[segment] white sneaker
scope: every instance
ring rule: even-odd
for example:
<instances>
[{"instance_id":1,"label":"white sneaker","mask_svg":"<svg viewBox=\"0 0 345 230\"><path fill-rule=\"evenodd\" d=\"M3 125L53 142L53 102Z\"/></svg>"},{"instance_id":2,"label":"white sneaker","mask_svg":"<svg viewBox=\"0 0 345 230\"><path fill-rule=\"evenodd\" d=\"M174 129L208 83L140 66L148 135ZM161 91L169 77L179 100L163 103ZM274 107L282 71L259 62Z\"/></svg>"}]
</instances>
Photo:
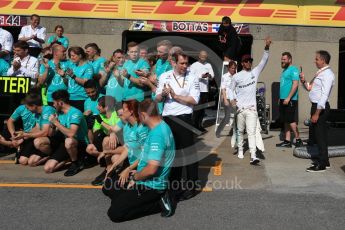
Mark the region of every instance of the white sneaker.
<instances>
[{"instance_id":1,"label":"white sneaker","mask_svg":"<svg viewBox=\"0 0 345 230\"><path fill-rule=\"evenodd\" d=\"M239 150L238 153L238 157L239 159L243 159L244 157L243 151Z\"/></svg>"}]
</instances>

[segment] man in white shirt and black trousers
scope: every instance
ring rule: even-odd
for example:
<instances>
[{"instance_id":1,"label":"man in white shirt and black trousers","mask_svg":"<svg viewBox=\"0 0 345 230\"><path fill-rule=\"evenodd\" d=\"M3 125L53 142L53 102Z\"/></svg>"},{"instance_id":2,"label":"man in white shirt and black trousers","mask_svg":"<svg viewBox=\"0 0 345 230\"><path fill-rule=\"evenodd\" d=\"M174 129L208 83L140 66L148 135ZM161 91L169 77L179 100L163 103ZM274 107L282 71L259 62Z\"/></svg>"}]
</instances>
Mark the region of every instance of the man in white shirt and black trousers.
<instances>
[{"instance_id":1,"label":"man in white shirt and black trousers","mask_svg":"<svg viewBox=\"0 0 345 230\"><path fill-rule=\"evenodd\" d=\"M300 79L302 84L307 91L309 91L309 98L312 104L311 109L311 135L312 136L308 137L317 142L319 153L312 166L306 169L309 172L323 172L326 168L330 167L328 154L327 131L327 126L326 122L328 118L329 114L330 106L328 101L333 87L335 83L335 76L333 72L330 68L329 64L331 57L328 52L323 50L316 51L315 62L316 66L318 69L313 79L309 82L306 81L303 73L300 74Z\"/></svg>"},{"instance_id":2,"label":"man in white shirt and black trousers","mask_svg":"<svg viewBox=\"0 0 345 230\"><path fill-rule=\"evenodd\" d=\"M253 60L250 55L244 55L241 62L243 70L233 76L233 79L231 83L231 89L229 92L229 96L232 104L236 104L237 108L237 114L238 142L238 157L242 159L243 157L243 143L244 127L248 135L249 148L251 156L250 164L254 165L259 163L259 160L256 156L256 148L257 144L256 137L260 135L256 133L258 129L257 130L258 120L257 108L256 99L256 90L258 78L261 73L266 65L269 57L269 48L271 44L271 40L269 37L265 39L265 48L263 56L259 64L252 70L252 64Z\"/></svg>"},{"instance_id":3,"label":"man in white shirt and black trousers","mask_svg":"<svg viewBox=\"0 0 345 230\"><path fill-rule=\"evenodd\" d=\"M193 108L199 101L200 95L199 82L199 78L187 70L188 62L188 56L179 50L172 55L172 62L173 70L165 72L160 76L159 83L156 93L157 95L156 100L159 102L164 102L164 106L162 115L164 120L171 128L174 138L176 146L176 155L170 177L171 189L180 192L178 195L180 200L184 200L189 199L195 195L198 181L198 159L196 150L194 144L194 137L192 121L192 116ZM188 186L185 190L181 187L183 183L182 178L182 170L183 166L186 166L186 177Z\"/></svg>"},{"instance_id":4,"label":"man in white shirt and black trousers","mask_svg":"<svg viewBox=\"0 0 345 230\"><path fill-rule=\"evenodd\" d=\"M46 28L41 26L40 25L40 18L37 14L33 14L30 18L31 20L31 24L26 26L23 26L18 37L18 40L28 42L29 46L29 54L35 57L38 57L42 49L42 44L46 43L45 42L46 34Z\"/></svg>"},{"instance_id":5,"label":"man in white shirt and black trousers","mask_svg":"<svg viewBox=\"0 0 345 230\"><path fill-rule=\"evenodd\" d=\"M208 55L206 51L202 50L199 54L199 59L198 61L193 63L190 68L190 71L199 78L200 90L200 98L199 102L198 107L200 106L201 107L196 110L194 110L193 116L194 124L196 128L203 132L206 132L206 128L202 127L202 122L205 115L205 104L207 104L209 95L208 92L209 82L213 77L214 79L214 72L212 67L210 63L207 62Z\"/></svg>"}]
</instances>

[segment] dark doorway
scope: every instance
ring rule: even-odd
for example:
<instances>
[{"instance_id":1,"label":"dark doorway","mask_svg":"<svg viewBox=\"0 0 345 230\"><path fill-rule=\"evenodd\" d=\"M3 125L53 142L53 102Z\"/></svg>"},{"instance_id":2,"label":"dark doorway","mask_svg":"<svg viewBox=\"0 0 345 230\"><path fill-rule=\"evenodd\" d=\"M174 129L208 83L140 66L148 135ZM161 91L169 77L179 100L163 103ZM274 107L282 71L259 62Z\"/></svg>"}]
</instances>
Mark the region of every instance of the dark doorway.
<instances>
[{"instance_id":1,"label":"dark doorway","mask_svg":"<svg viewBox=\"0 0 345 230\"><path fill-rule=\"evenodd\" d=\"M345 109L345 88L344 90L345 81L344 76L345 78L345 38L341 38L339 42L339 62L338 67L339 65L338 76L338 109Z\"/></svg>"}]
</instances>

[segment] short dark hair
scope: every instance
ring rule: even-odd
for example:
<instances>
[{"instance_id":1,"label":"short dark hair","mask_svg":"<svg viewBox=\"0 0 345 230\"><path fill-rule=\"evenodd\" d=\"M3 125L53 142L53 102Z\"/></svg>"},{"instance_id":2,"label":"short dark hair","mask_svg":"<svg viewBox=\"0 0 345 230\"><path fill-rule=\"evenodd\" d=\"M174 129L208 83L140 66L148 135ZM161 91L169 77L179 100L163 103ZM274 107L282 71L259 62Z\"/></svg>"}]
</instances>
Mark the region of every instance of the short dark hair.
<instances>
[{"instance_id":1,"label":"short dark hair","mask_svg":"<svg viewBox=\"0 0 345 230\"><path fill-rule=\"evenodd\" d=\"M87 87L88 89L91 88L97 88L97 85L95 80L91 79L90 79L86 81L83 86L84 86L85 90Z\"/></svg>"},{"instance_id":2,"label":"short dark hair","mask_svg":"<svg viewBox=\"0 0 345 230\"><path fill-rule=\"evenodd\" d=\"M116 103L115 99L111 96L103 96L98 99L98 105L104 107L108 106L108 110L112 110L111 111L115 109L115 105Z\"/></svg>"},{"instance_id":3,"label":"short dark hair","mask_svg":"<svg viewBox=\"0 0 345 230\"><path fill-rule=\"evenodd\" d=\"M182 51L178 51L176 52L172 55L173 59L173 62L174 60L177 64L178 60L178 59L180 56L184 58L188 58L188 55L186 54Z\"/></svg>"},{"instance_id":4,"label":"short dark hair","mask_svg":"<svg viewBox=\"0 0 345 230\"><path fill-rule=\"evenodd\" d=\"M116 53L121 53L123 56L125 54L124 50L120 49L116 49L113 53L113 57Z\"/></svg>"},{"instance_id":5,"label":"short dark hair","mask_svg":"<svg viewBox=\"0 0 345 230\"><path fill-rule=\"evenodd\" d=\"M60 28L60 30L61 28L63 32L64 30L64 29L62 25L59 25L55 26L54 32L55 31Z\"/></svg>"},{"instance_id":6,"label":"short dark hair","mask_svg":"<svg viewBox=\"0 0 345 230\"><path fill-rule=\"evenodd\" d=\"M283 51L282 56L286 56L290 59L292 60L292 56L290 52L284 52Z\"/></svg>"},{"instance_id":7,"label":"short dark hair","mask_svg":"<svg viewBox=\"0 0 345 230\"><path fill-rule=\"evenodd\" d=\"M84 50L81 47L77 46L73 46L75 47L70 47L68 50L68 55L70 59L71 55L71 52L73 52L78 55L81 55L81 57L84 61L86 58L86 54Z\"/></svg>"},{"instance_id":8,"label":"short dark hair","mask_svg":"<svg viewBox=\"0 0 345 230\"><path fill-rule=\"evenodd\" d=\"M138 46L138 43L131 41L133 42L129 42L127 45L127 49L129 49L133 47Z\"/></svg>"},{"instance_id":9,"label":"short dark hair","mask_svg":"<svg viewBox=\"0 0 345 230\"><path fill-rule=\"evenodd\" d=\"M95 50L96 50L97 54L100 55L101 54L101 50L96 43L91 43L87 44L84 48L86 49L91 47L92 48Z\"/></svg>"},{"instance_id":10,"label":"short dark hair","mask_svg":"<svg viewBox=\"0 0 345 230\"><path fill-rule=\"evenodd\" d=\"M43 105L41 95L37 93L30 93L25 97L25 101L24 99L26 105L32 106L34 105L38 106L42 106Z\"/></svg>"},{"instance_id":11,"label":"short dark hair","mask_svg":"<svg viewBox=\"0 0 345 230\"><path fill-rule=\"evenodd\" d=\"M324 60L326 64L329 64L331 59L331 56L328 51L322 50L318 50L320 51L315 52L320 55L320 58Z\"/></svg>"},{"instance_id":12,"label":"short dark hair","mask_svg":"<svg viewBox=\"0 0 345 230\"><path fill-rule=\"evenodd\" d=\"M129 100L122 101L124 102L122 103L127 105L125 106L127 106L129 111L133 112L133 116L134 116L138 123L140 122L138 110L139 105L138 107L138 103L139 104L137 100L133 99Z\"/></svg>"},{"instance_id":13,"label":"short dark hair","mask_svg":"<svg viewBox=\"0 0 345 230\"><path fill-rule=\"evenodd\" d=\"M16 43L14 43L13 47L15 48L19 48L24 50L28 50L29 48L29 46L27 42L26 41L22 41L21 40L17 41Z\"/></svg>"},{"instance_id":14,"label":"short dark hair","mask_svg":"<svg viewBox=\"0 0 345 230\"><path fill-rule=\"evenodd\" d=\"M224 16L222 19L222 23L232 24L231 23L231 18L227 16Z\"/></svg>"},{"instance_id":15,"label":"short dark hair","mask_svg":"<svg viewBox=\"0 0 345 230\"><path fill-rule=\"evenodd\" d=\"M157 106L157 102L152 100L151 98L146 98L146 99L139 103L139 104L138 108L139 112L145 112L150 116L159 116L158 108Z\"/></svg>"},{"instance_id":16,"label":"short dark hair","mask_svg":"<svg viewBox=\"0 0 345 230\"><path fill-rule=\"evenodd\" d=\"M33 17L36 17L40 19L40 16L36 14L32 14L30 17L31 20Z\"/></svg>"},{"instance_id":17,"label":"short dark hair","mask_svg":"<svg viewBox=\"0 0 345 230\"><path fill-rule=\"evenodd\" d=\"M70 96L67 90L58 90L54 92L53 92L52 96L53 100L57 101L60 100L64 102L65 103L69 104L69 96Z\"/></svg>"},{"instance_id":18,"label":"short dark hair","mask_svg":"<svg viewBox=\"0 0 345 230\"><path fill-rule=\"evenodd\" d=\"M228 68L231 68L233 66L237 67L237 63L234 61L230 61L228 65Z\"/></svg>"}]
</instances>

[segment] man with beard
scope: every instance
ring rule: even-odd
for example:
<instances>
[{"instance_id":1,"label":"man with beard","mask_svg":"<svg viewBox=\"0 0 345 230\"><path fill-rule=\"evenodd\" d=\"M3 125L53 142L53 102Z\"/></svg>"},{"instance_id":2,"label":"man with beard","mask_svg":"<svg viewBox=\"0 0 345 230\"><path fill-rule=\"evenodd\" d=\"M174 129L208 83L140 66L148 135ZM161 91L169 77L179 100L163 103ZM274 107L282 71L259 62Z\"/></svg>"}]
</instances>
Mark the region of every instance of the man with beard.
<instances>
[{"instance_id":1,"label":"man with beard","mask_svg":"<svg viewBox=\"0 0 345 230\"><path fill-rule=\"evenodd\" d=\"M302 141L299 136L299 133L297 125L297 113L298 97L298 89L299 73L298 68L292 65L292 55L288 52L283 52L281 59L281 66L283 69L280 79L280 98L279 105L280 119L283 124L284 122L284 130L285 138L283 142L276 145L278 147L285 147L292 148L291 139L291 130L292 130L296 139L296 148L303 145Z\"/></svg>"}]
</instances>

